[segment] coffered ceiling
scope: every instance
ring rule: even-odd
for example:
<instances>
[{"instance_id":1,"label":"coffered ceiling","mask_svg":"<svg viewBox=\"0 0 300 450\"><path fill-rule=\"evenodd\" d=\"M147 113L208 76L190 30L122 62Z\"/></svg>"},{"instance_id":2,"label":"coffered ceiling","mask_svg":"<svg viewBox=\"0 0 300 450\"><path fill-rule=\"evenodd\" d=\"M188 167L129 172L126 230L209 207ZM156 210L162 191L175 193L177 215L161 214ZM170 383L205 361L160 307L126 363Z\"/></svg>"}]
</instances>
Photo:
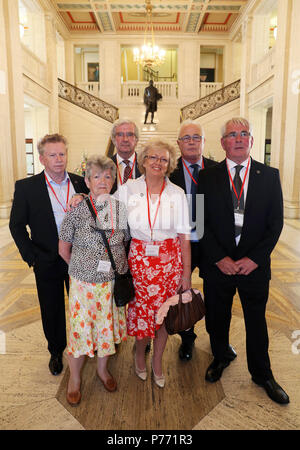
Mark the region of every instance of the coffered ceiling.
<instances>
[{"instance_id":1,"label":"coffered ceiling","mask_svg":"<svg viewBox=\"0 0 300 450\"><path fill-rule=\"evenodd\" d=\"M152 0L152 20L155 33L175 33L182 32L186 33L221 32L229 32L232 26L249 0ZM140 33L144 31L147 21L146 17L145 0L51 0L57 11L70 32L75 33L89 32L108 33Z\"/></svg>"}]
</instances>

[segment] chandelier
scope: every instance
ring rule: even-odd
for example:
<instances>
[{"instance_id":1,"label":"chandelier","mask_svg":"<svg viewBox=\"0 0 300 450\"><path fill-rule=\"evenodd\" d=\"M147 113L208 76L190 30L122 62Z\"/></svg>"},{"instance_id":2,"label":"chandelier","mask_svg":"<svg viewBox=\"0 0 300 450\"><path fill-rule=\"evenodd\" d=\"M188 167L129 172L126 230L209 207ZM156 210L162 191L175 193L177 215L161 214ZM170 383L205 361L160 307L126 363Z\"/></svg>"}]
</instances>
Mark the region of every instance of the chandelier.
<instances>
[{"instance_id":1,"label":"chandelier","mask_svg":"<svg viewBox=\"0 0 300 450\"><path fill-rule=\"evenodd\" d=\"M149 66L147 67L157 66L161 65L165 60L166 51L162 49L155 45L152 19L152 9L151 0L146 0L146 8L147 20L145 28L144 43L142 47L133 49L133 56L134 62L143 66Z\"/></svg>"}]
</instances>

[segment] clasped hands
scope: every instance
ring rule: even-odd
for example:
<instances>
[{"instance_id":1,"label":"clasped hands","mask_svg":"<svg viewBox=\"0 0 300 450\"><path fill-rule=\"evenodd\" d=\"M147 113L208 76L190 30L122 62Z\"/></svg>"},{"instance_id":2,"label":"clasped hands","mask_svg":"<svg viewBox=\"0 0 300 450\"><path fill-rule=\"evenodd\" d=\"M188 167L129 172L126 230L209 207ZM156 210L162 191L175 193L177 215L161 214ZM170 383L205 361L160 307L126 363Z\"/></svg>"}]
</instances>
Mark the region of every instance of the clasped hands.
<instances>
[{"instance_id":1,"label":"clasped hands","mask_svg":"<svg viewBox=\"0 0 300 450\"><path fill-rule=\"evenodd\" d=\"M258 267L258 265L248 257L244 257L236 261L232 260L229 256L227 256L222 259L216 263L216 264L220 271L226 275L248 275Z\"/></svg>"}]
</instances>

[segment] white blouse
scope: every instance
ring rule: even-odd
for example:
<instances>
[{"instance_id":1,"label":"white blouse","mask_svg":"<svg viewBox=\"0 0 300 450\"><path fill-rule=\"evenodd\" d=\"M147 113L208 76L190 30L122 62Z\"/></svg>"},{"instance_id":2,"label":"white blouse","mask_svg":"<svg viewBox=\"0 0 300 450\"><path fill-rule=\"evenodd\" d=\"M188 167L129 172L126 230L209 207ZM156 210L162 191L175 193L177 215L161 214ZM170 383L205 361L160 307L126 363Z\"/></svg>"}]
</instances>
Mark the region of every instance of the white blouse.
<instances>
[{"instance_id":1,"label":"white blouse","mask_svg":"<svg viewBox=\"0 0 300 450\"><path fill-rule=\"evenodd\" d=\"M182 189L174 184L166 177L166 184L161 196L160 205L158 211L157 210L159 199L159 194L153 203L153 195L149 201L150 219L153 231L153 241L160 241L172 238L176 238L178 234L190 234L189 213L188 205L185 193ZM151 241L151 230L148 215L147 194L145 176L144 175L134 180L130 179L123 185L118 188L114 195L118 199L126 204L128 215L128 222L132 238L147 241ZM157 211L157 215L154 225L153 223Z\"/></svg>"}]
</instances>

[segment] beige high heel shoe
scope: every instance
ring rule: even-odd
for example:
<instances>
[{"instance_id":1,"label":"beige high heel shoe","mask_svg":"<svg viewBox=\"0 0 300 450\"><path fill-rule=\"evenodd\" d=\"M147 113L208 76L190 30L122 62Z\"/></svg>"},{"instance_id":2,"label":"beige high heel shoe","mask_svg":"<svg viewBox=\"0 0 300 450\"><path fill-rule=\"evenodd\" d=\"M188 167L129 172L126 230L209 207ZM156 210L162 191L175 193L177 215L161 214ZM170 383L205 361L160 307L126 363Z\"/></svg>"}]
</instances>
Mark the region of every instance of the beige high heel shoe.
<instances>
[{"instance_id":1,"label":"beige high heel shoe","mask_svg":"<svg viewBox=\"0 0 300 450\"><path fill-rule=\"evenodd\" d=\"M153 375L154 381L158 387L163 388L165 385L165 378L163 374L160 376L158 376L155 374L152 362L151 360L152 373Z\"/></svg>"},{"instance_id":2,"label":"beige high heel shoe","mask_svg":"<svg viewBox=\"0 0 300 450\"><path fill-rule=\"evenodd\" d=\"M145 381L147 378L147 371L145 366L145 369L139 369L137 365L136 358L136 353L134 358L135 366L135 372L138 377L142 380Z\"/></svg>"}]
</instances>

